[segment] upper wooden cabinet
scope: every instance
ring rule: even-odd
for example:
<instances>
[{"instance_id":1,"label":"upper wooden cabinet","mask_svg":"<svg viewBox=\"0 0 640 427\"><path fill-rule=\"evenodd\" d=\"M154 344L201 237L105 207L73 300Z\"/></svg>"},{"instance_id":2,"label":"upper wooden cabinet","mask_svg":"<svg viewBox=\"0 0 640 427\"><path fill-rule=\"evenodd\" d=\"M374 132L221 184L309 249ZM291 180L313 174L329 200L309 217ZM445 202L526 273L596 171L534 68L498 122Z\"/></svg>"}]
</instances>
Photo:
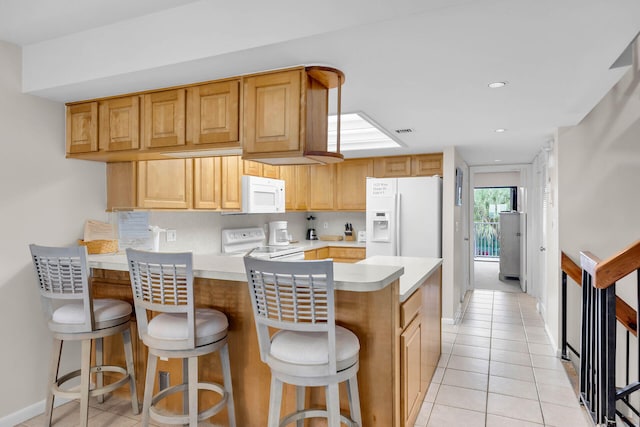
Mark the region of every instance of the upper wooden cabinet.
<instances>
[{"instance_id":1,"label":"upper wooden cabinet","mask_svg":"<svg viewBox=\"0 0 640 427\"><path fill-rule=\"evenodd\" d=\"M395 156L393 157L387 157L375 158L374 163L374 173L375 177L407 177L411 176L411 165L412 161L411 156Z\"/></svg>"},{"instance_id":2,"label":"upper wooden cabinet","mask_svg":"<svg viewBox=\"0 0 640 427\"><path fill-rule=\"evenodd\" d=\"M183 146L185 143L185 99L186 89L171 90L147 94L144 95L144 144L146 148L169 147Z\"/></svg>"},{"instance_id":3,"label":"upper wooden cabinet","mask_svg":"<svg viewBox=\"0 0 640 427\"><path fill-rule=\"evenodd\" d=\"M222 176L221 183L222 187L221 192L221 209L226 210L240 210L242 207L242 185L241 180L243 164L242 163L242 159L238 156L227 156L221 158L221 168Z\"/></svg>"},{"instance_id":4,"label":"upper wooden cabinet","mask_svg":"<svg viewBox=\"0 0 640 427\"><path fill-rule=\"evenodd\" d=\"M280 179L285 180L285 210L290 211L306 211L308 206L309 180L309 166L301 165L295 165L291 166L280 166Z\"/></svg>"},{"instance_id":5,"label":"upper wooden cabinet","mask_svg":"<svg viewBox=\"0 0 640 427\"><path fill-rule=\"evenodd\" d=\"M140 97L136 95L126 97L104 100L99 102L99 149L107 151L113 151L139 149L140 129Z\"/></svg>"},{"instance_id":6,"label":"upper wooden cabinet","mask_svg":"<svg viewBox=\"0 0 640 427\"><path fill-rule=\"evenodd\" d=\"M243 160L243 166L242 170L244 175L261 176L262 176L263 172L263 165L260 163L245 160L244 162Z\"/></svg>"},{"instance_id":7,"label":"upper wooden cabinet","mask_svg":"<svg viewBox=\"0 0 640 427\"><path fill-rule=\"evenodd\" d=\"M366 177L373 177L373 168L374 170L373 160L369 159L354 159L352 160L346 160L342 163L336 165L336 207L338 210L357 211L362 211L366 210Z\"/></svg>"},{"instance_id":8,"label":"upper wooden cabinet","mask_svg":"<svg viewBox=\"0 0 640 427\"><path fill-rule=\"evenodd\" d=\"M266 164L262 164L262 176L268 178L279 179L280 177L280 168L281 167L272 165Z\"/></svg>"},{"instance_id":9,"label":"upper wooden cabinet","mask_svg":"<svg viewBox=\"0 0 640 427\"><path fill-rule=\"evenodd\" d=\"M98 151L98 102L91 102L82 104L67 106L66 119L66 152L70 154L79 153L88 153Z\"/></svg>"},{"instance_id":10,"label":"upper wooden cabinet","mask_svg":"<svg viewBox=\"0 0 640 427\"><path fill-rule=\"evenodd\" d=\"M172 159L170 160L142 161L138 163L138 206L144 208L179 209L186 209L192 207L192 159Z\"/></svg>"},{"instance_id":11,"label":"upper wooden cabinet","mask_svg":"<svg viewBox=\"0 0 640 427\"><path fill-rule=\"evenodd\" d=\"M187 111L188 129L188 139L194 144L216 144L225 148L234 147L240 147L239 117L240 113L240 79L218 82L188 88L188 97L189 103Z\"/></svg>"},{"instance_id":12,"label":"upper wooden cabinet","mask_svg":"<svg viewBox=\"0 0 640 427\"><path fill-rule=\"evenodd\" d=\"M435 153L433 154L426 154L413 156L412 165L412 176L429 176L436 175L443 176L443 158L441 153Z\"/></svg>"},{"instance_id":13,"label":"upper wooden cabinet","mask_svg":"<svg viewBox=\"0 0 640 427\"><path fill-rule=\"evenodd\" d=\"M318 210L334 210L335 206L335 165L325 165L321 166L309 166L309 196L308 209L313 211Z\"/></svg>"},{"instance_id":14,"label":"upper wooden cabinet","mask_svg":"<svg viewBox=\"0 0 640 427\"><path fill-rule=\"evenodd\" d=\"M207 209L216 210L221 208L222 194L222 178L221 157L210 157L208 158L200 158L194 159L194 202L193 204L195 209Z\"/></svg>"},{"instance_id":15,"label":"upper wooden cabinet","mask_svg":"<svg viewBox=\"0 0 640 427\"><path fill-rule=\"evenodd\" d=\"M244 78L244 113L243 120L244 132L243 155L263 155L275 153L298 152L302 151L300 128L301 83L303 76L303 69L290 71L264 74Z\"/></svg>"},{"instance_id":16,"label":"upper wooden cabinet","mask_svg":"<svg viewBox=\"0 0 640 427\"><path fill-rule=\"evenodd\" d=\"M374 158L374 176L379 178L394 177L425 176L431 176L436 175L443 176L443 157L442 153L427 154L404 156L397 156Z\"/></svg>"},{"instance_id":17,"label":"upper wooden cabinet","mask_svg":"<svg viewBox=\"0 0 640 427\"><path fill-rule=\"evenodd\" d=\"M311 164L329 164L342 161L343 155L327 151L328 119L328 89L341 86L345 76L338 70L324 67L301 67L297 69L267 73L244 77L243 138L243 158L257 160L261 162L276 165Z\"/></svg>"}]
</instances>

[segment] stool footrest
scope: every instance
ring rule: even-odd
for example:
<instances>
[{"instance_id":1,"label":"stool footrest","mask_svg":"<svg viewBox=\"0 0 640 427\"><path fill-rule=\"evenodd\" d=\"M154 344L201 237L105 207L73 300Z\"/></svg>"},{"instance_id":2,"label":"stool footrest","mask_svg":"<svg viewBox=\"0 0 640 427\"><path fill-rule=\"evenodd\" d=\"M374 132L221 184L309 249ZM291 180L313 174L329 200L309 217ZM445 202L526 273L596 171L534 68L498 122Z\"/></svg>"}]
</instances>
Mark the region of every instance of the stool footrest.
<instances>
[{"instance_id":1,"label":"stool footrest","mask_svg":"<svg viewBox=\"0 0 640 427\"><path fill-rule=\"evenodd\" d=\"M294 412L289 414L282 418L279 424L280 427L283 427L288 425L295 421L310 418L328 418L328 411L325 409L315 409L311 408ZM349 426L355 427L359 427L357 423L350 418L345 416L341 414L340 416L341 422Z\"/></svg>"},{"instance_id":2,"label":"stool footrest","mask_svg":"<svg viewBox=\"0 0 640 427\"><path fill-rule=\"evenodd\" d=\"M176 414L156 408L157 403L168 396L180 392L185 392L188 388L188 384L183 383L166 388L155 395L152 399L149 412L152 419L165 424L189 424L189 414ZM198 422L209 418L221 411L225 407L230 394L220 385L216 383L202 382L197 383L197 390L206 390L214 392L221 396L221 400L214 405L198 413Z\"/></svg>"},{"instance_id":3,"label":"stool footrest","mask_svg":"<svg viewBox=\"0 0 640 427\"><path fill-rule=\"evenodd\" d=\"M105 365L107 366L97 366L91 367L91 373L115 372L123 375L124 376L117 381L102 387L95 387L89 390L89 396L91 397L100 396L113 391L129 382L131 378L127 370L119 366ZM58 378L52 387L52 391L55 396L71 399L79 399L81 395L80 390L67 390L60 388L64 383L81 375L81 370L75 370L64 375Z\"/></svg>"}]
</instances>

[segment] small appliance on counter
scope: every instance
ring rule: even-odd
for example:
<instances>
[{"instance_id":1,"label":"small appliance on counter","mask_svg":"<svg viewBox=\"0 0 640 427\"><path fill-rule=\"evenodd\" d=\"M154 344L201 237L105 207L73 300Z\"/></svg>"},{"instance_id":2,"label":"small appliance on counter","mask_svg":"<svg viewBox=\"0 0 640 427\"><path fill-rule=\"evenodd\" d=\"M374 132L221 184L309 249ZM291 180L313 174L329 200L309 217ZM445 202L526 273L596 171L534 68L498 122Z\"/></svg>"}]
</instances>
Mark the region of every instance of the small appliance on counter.
<instances>
[{"instance_id":1,"label":"small appliance on counter","mask_svg":"<svg viewBox=\"0 0 640 427\"><path fill-rule=\"evenodd\" d=\"M290 245L290 235L288 231L288 221L273 221L269 223L269 246Z\"/></svg>"},{"instance_id":2,"label":"small appliance on counter","mask_svg":"<svg viewBox=\"0 0 640 427\"><path fill-rule=\"evenodd\" d=\"M315 220L316 218L312 215L310 215L310 216L306 218L309 222L309 226L307 230L306 239L307 240L318 240L318 236L315 227Z\"/></svg>"}]
</instances>

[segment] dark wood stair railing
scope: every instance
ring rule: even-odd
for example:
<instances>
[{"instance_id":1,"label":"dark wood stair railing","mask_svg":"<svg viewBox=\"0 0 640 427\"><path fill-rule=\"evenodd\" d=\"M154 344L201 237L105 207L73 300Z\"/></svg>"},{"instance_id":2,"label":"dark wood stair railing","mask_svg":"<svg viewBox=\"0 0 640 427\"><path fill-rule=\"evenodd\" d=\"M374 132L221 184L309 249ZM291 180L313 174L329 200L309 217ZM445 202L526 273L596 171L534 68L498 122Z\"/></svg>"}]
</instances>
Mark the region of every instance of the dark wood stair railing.
<instances>
[{"instance_id":1,"label":"dark wood stair railing","mask_svg":"<svg viewBox=\"0 0 640 427\"><path fill-rule=\"evenodd\" d=\"M615 294L616 282L636 271L637 306L640 306L640 240L607 259L602 260L589 252L580 252L580 267L563 252L561 261L562 279L562 358L568 360L567 347L580 357L580 400L589 411L596 425L616 426L616 415L627 425L635 425L626 415L616 409L616 402L621 402L640 418L640 413L629 401L630 394L640 389L640 381L629 382L630 335L637 337L638 314L631 306ZM582 317L580 354L566 341L567 276L571 278L582 287ZM615 387L616 373L616 320L626 329L626 386L619 388ZM638 354L640 354L640 341L636 340L638 347Z\"/></svg>"}]
</instances>

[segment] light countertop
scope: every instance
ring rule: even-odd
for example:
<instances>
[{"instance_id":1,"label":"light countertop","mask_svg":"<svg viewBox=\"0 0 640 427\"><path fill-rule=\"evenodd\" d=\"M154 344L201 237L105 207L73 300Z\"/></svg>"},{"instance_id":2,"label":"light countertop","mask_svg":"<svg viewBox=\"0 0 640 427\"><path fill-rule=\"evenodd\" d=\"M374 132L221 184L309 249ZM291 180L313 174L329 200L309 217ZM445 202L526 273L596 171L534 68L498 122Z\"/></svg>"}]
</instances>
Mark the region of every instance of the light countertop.
<instances>
[{"instance_id":1,"label":"light countertop","mask_svg":"<svg viewBox=\"0 0 640 427\"><path fill-rule=\"evenodd\" d=\"M442 258L410 257L386 256L374 256L358 262L356 265L380 266L384 265L391 266L402 266L404 269L404 273L400 278L400 302L404 302L442 263Z\"/></svg>"},{"instance_id":2,"label":"light countertop","mask_svg":"<svg viewBox=\"0 0 640 427\"><path fill-rule=\"evenodd\" d=\"M419 286L441 263L441 259L427 258L395 257L381 257L377 256L359 262L355 264L341 263L334 263L334 281L336 290L341 290L363 292L375 291L384 288L400 277L400 300L404 302ZM242 257L216 254L194 254L194 277L201 278L243 282L247 280ZM127 271L126 254L112 254L88 255L89 267L108 270ZM319 247L330 246L337 242L317 242Z\"/></svg>"}]
</instances>

